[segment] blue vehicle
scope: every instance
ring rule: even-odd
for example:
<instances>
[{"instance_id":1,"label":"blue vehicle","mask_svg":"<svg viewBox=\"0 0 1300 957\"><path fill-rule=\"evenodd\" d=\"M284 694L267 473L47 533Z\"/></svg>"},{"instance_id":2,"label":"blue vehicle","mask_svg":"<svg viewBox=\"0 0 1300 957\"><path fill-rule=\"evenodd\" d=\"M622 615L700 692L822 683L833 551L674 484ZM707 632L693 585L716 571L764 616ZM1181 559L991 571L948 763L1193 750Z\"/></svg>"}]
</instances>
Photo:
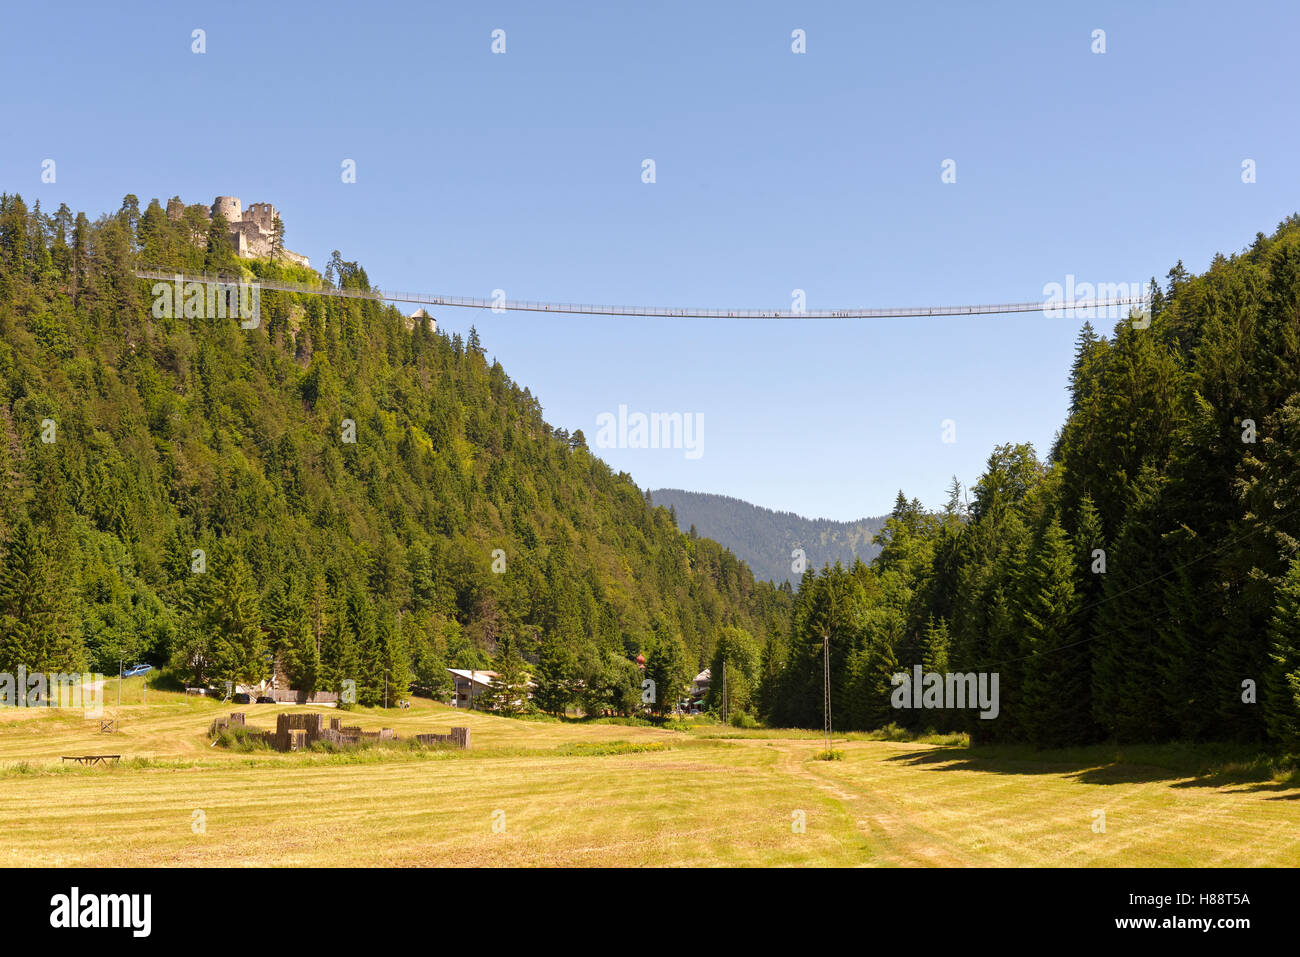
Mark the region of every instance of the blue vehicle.
<instances>
[{"instance_id":1,"label":"blue vehicle","mask_svg":"<svg viewBox=\"0 0 1300 957\"><path fill-rule=\"evenodd\" d=\"M122 672L122 677L127 678L142 675L154 669L150 664L137 664Z\"/></svg>"}]
</instances>

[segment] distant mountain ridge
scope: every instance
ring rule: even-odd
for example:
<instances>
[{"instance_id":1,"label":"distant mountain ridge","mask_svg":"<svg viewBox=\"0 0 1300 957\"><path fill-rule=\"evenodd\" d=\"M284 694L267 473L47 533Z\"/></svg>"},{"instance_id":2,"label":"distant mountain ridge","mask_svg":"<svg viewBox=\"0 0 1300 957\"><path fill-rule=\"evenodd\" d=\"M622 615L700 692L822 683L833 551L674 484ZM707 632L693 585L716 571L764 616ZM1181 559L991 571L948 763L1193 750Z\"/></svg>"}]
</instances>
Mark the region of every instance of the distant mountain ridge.
<instances>
[{"instance_id":1,"label":"distant mountain ridge","mask_svg":"<svg viewBox=\"0 0 1300 957\"><path fill-rule=\"evenodd\" d=\"M865 518L855 521L837 521L826 519L809 519L792 512L777 511L724 495L694 492L678 489L657 489L649 493L654 505L674 508L680 530L688 531L693 525L699 535L718 541L749 565L756 579L796 585L802 576L792 571L792 551L803 547L809 567L816 568L839 561L848 567L857 557L869 562L880 550L871 540L883 526L887 516Z\"/></svg>"}]
</instances>

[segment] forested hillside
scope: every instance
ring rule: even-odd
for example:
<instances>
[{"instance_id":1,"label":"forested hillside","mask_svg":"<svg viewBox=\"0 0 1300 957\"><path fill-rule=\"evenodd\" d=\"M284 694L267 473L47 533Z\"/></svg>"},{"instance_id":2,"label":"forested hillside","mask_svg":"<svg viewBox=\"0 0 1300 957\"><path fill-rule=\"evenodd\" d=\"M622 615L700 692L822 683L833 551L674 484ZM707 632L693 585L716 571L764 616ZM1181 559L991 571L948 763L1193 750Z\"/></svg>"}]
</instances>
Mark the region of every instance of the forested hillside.
<instances>
[{"instance_id":1,"label":"forested hillside","mask_svg":"<svg viewBox=\"0 0 1300 957\"><path fill-rule=\"evenodd\" d=\"M268 675L274 651L296 687L335 689L355 679L361 703L378 702L382 686L444 690L446 665L517 670L527 660L547 679L549 705L581 694L589 709L629 710L641 690L633 656L644 651L673 685L708 661L725 626L764 636L788 627L789 596L754 580L748 568L719 544L679 533L666 510L651 508L629 475L613 473L586 448L584 437L547 426L538 400L487 357L478 336L438 335L374 301L262 291L260 325L244 330L235 319L160 318L154 314L151 284L132 276L137 264L370 288L364 269L335 255L324 277L283 263L236 260L223 222L173 200L178 217L129 195L118 212L93 221L62 206L53 216L6 194L0 207L0 669L117 671L119 658L171 665L186 682L253 681Z\"/></svg>"},{"instance_id":2,"label":"forested hillside","mask_svg":"<svg viewBox=\"0 0 1300 957\"><path fill-rule=\"evenodd\" d=\"M1191 276L1178 264L1154 299L1150 325L1122 319L1106 338L1084 324L1068 382L1071 413L1044 461L1029 445L1009 443L994 450L966 508L957 488L946 509L930 514L900 494L873 564L806 574L796 599L790 640L772 637L760 660L761 710L777 724L820 725L822 634L830 632L834 713L839 727L866 728L889 722L967 727L981 739L1057 745L1095 740L1263 739L1293 751L1300 749L1300 238L1300 218L1292 217L1237 256L1217 257L1205 275ZM920 664L928 671L999 672L1001 701L999 717L890 708L891 674Z\"/></svg>"},{"instance_id":3,"label":"forested hillside","mask_svg":"<svg viewBox=\"0 0 1300 957\"><path fill-rule=\"evenodd\" d=\"M1071 412L1047 456L1013 440L993 450L984 476L934 514L900 493L871 560L806 572L796 594L755 580L748 567L715 541L678 531L670 514L588 452L584 437L548 427L537 399L488 359L479 338L439 335L372 300L262 292L260 323L155 315L151 285L131 273L140 264L370 288L365 270L335 254L323 277L297 266L235 259L225 225L173 200L176 218L129 195L118 212L92 221L63 207L51 216L10 195L0 197L0 670L116 670L119 659L169 666L183 681L252 681L268 675L273 652L296 687L336 689L352 678L363 704L380 701L383 685L445 691L445 666L496 667L508 700L527 666L544 710L637 711L642 652L664 707L698 667L727 668L731 709L785 725L822 724L822 636L829 635L835 727L966 727L979 739L1053 746L1097 740L1268 739L1281 748L1300 751L1300 217L1195 277L1177 265L1154 298L1149 323L1120 320L1106 337L1084 324L1067 382ZM891 708L891 676L920 663L927 671L998 672L999 715Z\"/></svg>"},{"instance_id":4,"label":"forested hillside","mask_svg":"<svg viewBox=\"0 0 1300 957\"><path fill-rule=\"evenodd\" d=\"M726 546L751 568L758 579L797 585L802 575L793 571L795 548L803 549L806 567L816 568L838 562L848 565L859 559L870 561L880 551L873 539L883 526L885 518L865 518L855 522L803 517L794 513L767 509L729 496L672 489L657 489L651 493L654 504L669 507L675 512L679 527L687 531L693 526L697 532Z\"/></svg>"}]
</instances>

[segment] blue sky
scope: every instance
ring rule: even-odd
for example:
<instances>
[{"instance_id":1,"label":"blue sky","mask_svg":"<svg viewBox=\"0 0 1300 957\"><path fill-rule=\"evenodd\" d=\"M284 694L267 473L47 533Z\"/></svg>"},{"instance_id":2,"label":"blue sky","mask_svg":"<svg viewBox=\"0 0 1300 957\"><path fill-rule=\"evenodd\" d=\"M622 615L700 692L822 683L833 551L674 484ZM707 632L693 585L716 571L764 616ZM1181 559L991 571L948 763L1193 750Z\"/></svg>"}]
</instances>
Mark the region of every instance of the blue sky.
<instances>
[{"instance_id":1,"label":"blue sky","mask_svg":"<svg viewBox=\"0 0 1300 957\"><path fill-rule=\"evenodd\" d=\"M117 208L124 193L208 203L218 193L277 204L287 225L286 243L322 267L333 249L361 262L378 286L454 295L571 301L789 309L794 288L806 290L808 308L1034 301L1051 281L1140 282L1182 261L1200 272L1217 251L1236 252L1300 207L1300 141L1294 59L1300 12L1294 4L995 4L723 3L537 4L23 4L7 8L0 71L0 189L95 214ZM593 436L603 411L686 412L703 418L703 455L634 447L600 452L644 487L669 486L729 494L769 507L843 519L887 512L898 489L937 507L952 474L973 483L994 443L1031 440L1044 455L1066 411L1065 381L1079 320L1026 316L784 323L560 317L435 309L442 329L478 328L487 350L541 399L549 422ZM41 183L41 162L57 161L56 183ZM956 160L956 183L940 182L943 160ZM792 30L806 31L807 53L792 53ZM492 30L505 30L506 54L492 54ZM206 53L192 53L192 30L206 31ZM956 422L956 443L941 442L942 420ZM1242 183L1243 160L1256 161L1257 182ZM342 183L343 160L356 161L356 183ZM656 161L656 183L641 182L645 158ZM1091 52L1095 29L1105 29L1106 53Z\"/></svg>"}]
</instances>

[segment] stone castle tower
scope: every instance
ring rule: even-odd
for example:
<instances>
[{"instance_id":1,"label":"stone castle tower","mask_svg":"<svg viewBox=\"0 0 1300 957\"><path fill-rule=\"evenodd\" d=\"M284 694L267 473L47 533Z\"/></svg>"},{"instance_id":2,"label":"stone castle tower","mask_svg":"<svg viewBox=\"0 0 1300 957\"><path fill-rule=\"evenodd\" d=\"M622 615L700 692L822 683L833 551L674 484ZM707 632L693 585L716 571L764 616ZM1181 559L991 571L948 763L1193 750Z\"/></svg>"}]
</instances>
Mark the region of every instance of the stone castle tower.
<instances>
[{"instance_id":1,"label":"stone castle tower","mask_svg":"<svg viewBox=\"0 0 1300 957\"><path fill-rule=\"evenodd\" d=\"M217 196L211 208L212 215L220 214L232 224L240 222L243 218L240 198L227 196Z\"/></svg>"}]
</instances>

